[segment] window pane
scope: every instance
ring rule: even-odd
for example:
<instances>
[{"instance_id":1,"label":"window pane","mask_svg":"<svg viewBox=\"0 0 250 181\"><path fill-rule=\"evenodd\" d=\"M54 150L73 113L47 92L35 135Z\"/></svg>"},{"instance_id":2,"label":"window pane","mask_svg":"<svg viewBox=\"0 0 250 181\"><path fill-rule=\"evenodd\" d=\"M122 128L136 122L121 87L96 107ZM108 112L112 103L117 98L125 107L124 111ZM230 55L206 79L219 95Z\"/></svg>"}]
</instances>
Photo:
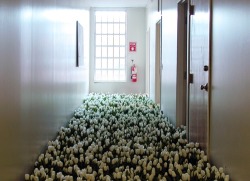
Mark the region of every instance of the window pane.
<instances>
[{"instance_id":1,"label":"window pane","mask_svg":"<svg viewBox=\"0 0 250 181\"><path fill-rule=\"evenodd\" d=\"M108 24L108 34L113 34L113 24Z\"/></svg>"},{"instance_id":2,"label":"window pane","mask_svg":"<svg viewBox=\"0 0 250 181\"><path fill-rule=\"evenodd\" d=\"M107 35L102 35L102 45L105 45L106 47L107 43Z\"/></svg>"},{"instance_id":3,"label":"window pane","mask_svg":"<svg viewBox=\"0 0 250 181\"><path fill-rule=\"evenodd\" d=\"M126 31L125 24L123 23L121 24L120 25L120 34L125 34L125 29Z\"/></svg>"},{"instance_id":4,"label":"window pane","mask_svg":"<svg viewBox=\"0 0 250 181\"><path fill-rule=\"evenodd\" d=\"M114 15L114 22L120 22L120 15L116 15L115 17Z\"/></svg>"},{"instance_id":5,"label":"window pane","mask_svg":"<svg viewBox=\"0 0 250 181\"><path fill-rule=\"evenodd\" d=\"M101 28L102 34L107 34L107 24L105 23L102 24L102 30Z\"/></svg>"},{"instance_id":6,"label":"window pane","mask_svg":"<svg viewBox=\"0 0 250 181\"><path fill-rule=\"evenodd\" d=\"M113 22L114 17L113 19L113 13L109 13L108 16L107 22L108 21L109 22Z\"/></svg>"},{"instance_id":7,"label":"window pane","mask_svg":"<svg viewBox=\"0 0 250 181\"><path fill-rule=\"evenodd\" d=\"M119 47L114 47L114 57L119 57Z\"/></svg>"},{"instance_id":8,"label":"window pane","mask_svg":"<svg viewBox=\"0 0 250 181\"><path fill-rule=\"evenodd\" d=\"M106 80L107 78L107 70L102 70L102 80Z\"/></svg>"},{"instance_id":9,"label":"window pane","mask_svg":"<svg viewBox=\"0 0 250 181\"><path fill-rule=\"evenodd\" d=\"M96 45L101 45L101 35L96 35Z\"/></svg>"},{"instance_id":10,"label":"window pane","mask_svg":"<svg viewBox=\"0 0 250 181\"><path fill-rule=\"evenodd\" d=\"M101 57L101 47L96 47L96 57Z\"/></svg>"},{"instance_id":11,"label":"window pane","mask_svg":"<svg viewBox=\"0 0 250 181\"><path fill-rule=\"evenodd\" d=\"M102 24L98 23L96 25L96 34L101 34L101 25Z\"/></svg>"},{"instance_id":12,"label":"window pane","mask_svg":"<svg viewBox=\"0 0 250 181\"><path fill-rule=\"evenodd\" d=\"M113 47L108 47L108 57L113 57Z\"/></svg>"},{"instance_id":13,"label":"window pane","mask_svg":"<svg viewBox=\"0 0 250 181\"><path fill-rule=\"evenodd\" d=\"M120 29L119 24L114 24L114 34L119 34L120 33Z\"/></svg>"},{"instance_id":14,"label":"window pane","mask_svg":"<svg viewBox=\"0 0 250 181\"><path fill-rule=\"evenodd\" d=\"M102 47L102 57L107 57L107 47Z\"/></svg>"},{"instance_id":15,"label":"window pane","mask_svg":"<svg viewBox=\"0 0 250 181\"><path fill-rule=\"evenodd\" d=\"M108 80L112 80L113 78L113 70L108 70Z\"/></svg>"},{"instance_id":16,"label":"window pane","mask_svg":"<svg viewBox=\"0 0 250 181\"><path fill-rule=\"evenodd\" d=\"M114 35L114 45L119 45L119 35Z\"/></svg>"},{"instance_id":17,"label":"window pane","mask_svg":"<svg viewBox=\"0 0 250 181\"><path fill-rule=\"evenodd\" d=\"M125 69L125 59L120 59L120 69Z\"/></svg>"},{"instance_id":18,"label":"window pane","mask_svg":"<svg viewBox=\"0 0 250 181\"><path fill-rule=\"evenodd\" d=\"M125 35L120 35L120 45L126 46L125 45Z\"/></svg>"},{"instance_id":19,"label":"window pane","mask_svg":"<svg viewBox=\"0 0 250 181\"><path fill-rule=\"evenodd\" d=\"M101 80L102 76L101 74L101 70L96 70L95 75L95 79L97 80Z\"/></svg>"},{"instance_id":20,"label":"window pane","mask_svg":"<svg viewBox=\"0 0 250 181\"><path fill-rule=\"evenodd\" d=\"M125 22L126 20L126 13L124 12L125 13L121 13L119 17L120 17L120 22Z\"/></svg>"},{"instance_id":21,"label":"window pane","mask_svg":"<svg viewBox=\"0 0 250 181\"><path fill-rule=\"evenodd\" d=\"M103 17L99 14L96 14L96 22L101 22L102 18Z\"/></svg>"},{"instance_id":22,"label":"window pane","mask_svg":"<svg viewBox=\"0 0 250 181\"><path fill-rule=\"evenodd\" d=\"M102 22L107 22L108 20L107 14L102 14Z\"/></svg>"},{"instance_id":23,"label":"window pane","mask_svg":"<svg viewBox=\"0 0 250 181\"><path fill-rule=\"evenodd\" d=\"M120 80L126 80L125 71L120 71Z\"/></svg>"},{"instance_id":24,"label":"window pane","mask_svg":"<svg viewBox=\"0 0 250 181\"><path fill-rule=\"evenodd\" d=\"M125 47L120 47L120 57L125 57Z\"/></svg>"},{"instance_id":25,"label":"window pane","mask_svg":"<svg viewBox=\"0 0 250 181\"><path fill-rule=\"evenodd\" d=\"M114 69L119 69L119 59L114 59Z\"/></svg>"},{"instance_id":26,"label":"window pane","mask_svg":"<svg viewBox=\"0 0 250 181\"><path fill-rule=\"evenodd\" d=\"M114 41L113 43L113 35L108 35L108 45L113 45Z\"/></svg>"},{"instance_id":27,"label":"window pane","mask_svg":"<svg viewBox=\"0 0 250 181\"><path fill-rule=\"evenodd\" d=\"M120 78L119 71L120 70L114 70L114 80L119 80L120 79L119 76Z\"/></svg>"},{"instance_id":28,"label":"window pane","mask_svg":"<svg viewBox=\"0 0 250 181\"><path fill-rule=\"evenodd\" d=\"M113 69L113 59L108 59L108 69Z\"/></svg>"},{"instance_id":29,"label":"window pane","mask_svg":"<svg viewBox=\"0 0 250 181\"><path fill-rule=\"evenodd\" d=\"M102 64L101 59L96 59L95 65L96 69L101 69L102 66L100 65Z\"/></svg>"},{"instance_id":30,"label":"window pane","mask_svg":"<svg viewBox=\"0 0 250 181\"><path fill-rule=\"evenodd\" d=\"M102 59L102 69L107 69L107 59Z\"/></svg>"}]
</instances>

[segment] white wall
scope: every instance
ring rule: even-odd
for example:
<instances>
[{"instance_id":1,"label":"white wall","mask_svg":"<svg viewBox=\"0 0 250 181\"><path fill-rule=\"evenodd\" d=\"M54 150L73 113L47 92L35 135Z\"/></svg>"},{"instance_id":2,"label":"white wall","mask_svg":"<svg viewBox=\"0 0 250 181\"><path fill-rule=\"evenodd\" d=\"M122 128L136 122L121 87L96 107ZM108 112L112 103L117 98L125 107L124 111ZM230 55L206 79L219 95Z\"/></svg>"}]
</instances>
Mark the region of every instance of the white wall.
<instances>
[{"instance_id":1,"label":"white wall","mask_svg":"<svg viewBox=\"0 0 250 181\"><path fill-rule=\"evenodd\" d=\"M232 0L213 1L212 50L212 58L211 97L211 122L210 126L211 134L210 142L211 150L211 157L215 163L226 167L226 170L230 175L232 181L244 181L249 180L250 156L250 146L249 142L250 138L250 110L250 96L249 92L250 88L250 59L249 61L250 53L250 35L249 37L250 27L249 21L250 13L250 0L240 0L236 1Z\"/></svg>"},{"instance_id":2,"label":"white wall","mask_svg":"<svg viewBox=\"0 0 250 181\"><path fill-rule=\"evenodd\" d=\"M167 1L162 1L162 64L163 66L161 84L161 108L166 116L168 116L169 120L174 124L176 123L176 90L177 68L177 5L176 1L169 0ZM150 97L155 101L155 48L156 24L161 18L160 14L158 10L157 0L153 0L148 7L148 14L147 12L148 22L147 27L150 28L150 72Z\"/></svg>"},{"instance_id":3,"label":"white wall","mask_svg":"<svg viewBox=\"0 0 250 181\"><path fill-rule=\"evenodd\" d=\"M176 104L177 98L176 100L177 92L177 1L173 0L167 0L162 2L162 58L162 62L163 66L162 75L162 87L161 89L162 95L161 97L162 109L172 123L176 125Z\"/></svg>"},{"instance_id":4,"label":"white wall","mask_svg":"<svg viewBox=\"0 0 250 181\"><path fill-rule=\"evenodd\" d=\"M78 1L54 0L33 1L25 0L21 1L17 0L0 0L0 7L0 85L0 148L0 180L5 181L24 180L24 173L28 173L40 153L46 145L48 140L54 139L56 133L71 117L74 110L81 104L82 100L88 93L88 62L89 12ZM85 63L83 67L76 67L76 20L79 20L84 28L85 52Z\"/></svg>"},{"instance_id":5,"label":"white wall","mask_svg":"<svg viewBox=\"0 0 250 181\"><path fill-rule=\"evenodd\" d=\"M149 83L150 84L149 86L150 90L149 91L150 98L155 101L155 65L156 47L156 24L161 18L161 14L162 13L158 12L158 2L159 1L155 0L151 2L150 2L147 7L147 31L148 29L150 34L149 45L150 50L149 57L149 65L150 71L149 76L150 74Z\"/></svg>"},{"instance_id":6,"label":"white wall","mask_svg":"<svg viewBox=\"0 0 250 181\"><path fill-rule=\"evenodd\" d=\"M127 82L111 82L107 83L103 82L94 82L94 42L95 42L94 38L94 34L95 33L91 33L91 39L90 43L91 47L90 66L90 92L121 93L145 93L145 70L146 58L145 54L146 42L146 8L124 8L127 12L127 40L128 38L127 47ZM135 83L131 82L131 75L130 73L132 64L131 60L133 59L137 67L138 73L137 82ZM128 43L131 42L137 42L137 52L128 52ZM91 23L95 22L91 17ZM93 28L92 28L91 32L94 32ZM93 15L93 8L91 13ZM94 27L92 23L91 27Z\"/></svg>"}]
</instances>

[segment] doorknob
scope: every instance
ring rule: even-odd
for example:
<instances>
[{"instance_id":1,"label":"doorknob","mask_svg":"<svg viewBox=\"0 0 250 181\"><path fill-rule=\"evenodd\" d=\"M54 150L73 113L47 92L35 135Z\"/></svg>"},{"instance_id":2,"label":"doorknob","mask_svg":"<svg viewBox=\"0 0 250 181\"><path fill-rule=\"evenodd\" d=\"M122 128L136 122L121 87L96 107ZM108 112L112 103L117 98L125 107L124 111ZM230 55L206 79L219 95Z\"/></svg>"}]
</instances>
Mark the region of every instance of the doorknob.
<instances>
[{"instance_id":1,"label":"doorknob","mask_svg":"<svg viewBox=\"0 0 250 181\"><path fill-rule=\"evenodd\" d=\"M204 65L203 69L204 71L208 71L209 68L208 65Z\"/></svg>"},{"instance_id":2,"label":"doorknob","mask_svg":"<svg viewBox=\"0 0 250 181\"><path fill-rule=\"evenodd\" d=\"M205 90L208 91L208 83L204 84L206 85L202 85L200 86L201 90Z\"/></svg>"}]
</instances>

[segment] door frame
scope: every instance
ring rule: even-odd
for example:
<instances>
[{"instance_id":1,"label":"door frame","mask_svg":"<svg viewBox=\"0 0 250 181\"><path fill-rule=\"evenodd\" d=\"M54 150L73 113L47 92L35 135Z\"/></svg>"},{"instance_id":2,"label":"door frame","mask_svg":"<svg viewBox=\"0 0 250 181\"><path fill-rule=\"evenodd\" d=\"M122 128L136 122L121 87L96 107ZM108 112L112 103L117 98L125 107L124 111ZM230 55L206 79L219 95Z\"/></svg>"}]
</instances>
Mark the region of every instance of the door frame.
<instances>
[{"instance_id":1,"label":"door frame","mask_svg":"<svg viewBox=\"0 0 250 181\"><path fill-rule=\"evenodd\" d=\"M161 94L162 70L162 35L162 19L161 19L156 23L156 27L155 44L155 102L160 105L161 105Z\"/></svg>"},{"instance_id":2,"label":"door frame","mask_svg":"<svg viewBox=\"0 0 250 181\"><path fill-rule=\"evenodd\" d=\"M183 0L178 3L178 18L177 23L178 21L177 28L177 88L176 109L176 125L177 127L181 125L187 125L187 105L188 107L187 98L188 84L187 79L187 75L188 53L188 21L187 23L188 17L188 13L187 15L188 9L188 5L187 1Z\"/></svg>"},{"instance_id":3,"label":"door frame","mask_svg":"<svg viewBox=\"0 0 250 181\"><path fill-rule=\"evenodd\" d=\"M145 81L145 92L149 97L150 93L150 29L149 27L146 33L146 66Z\"/></svg>"},{"instance_id":4,"label":"door frame","mask_svg":"<svg viewBox=\"0 0 250 181\"><path fill-rule=\"evenodd\" d=\"M191 141L195 141L201 143L202 136L206 136L205 143L202 147L209 157L210 141L210 108L211 102L210 104L211 88L211 36L212 18L211 20L212 14L211 5L212 1L211 0L203 1L201 5L200 3L196 4L197 0L193 0L195 1L187 1L188 3L188 37L187 41L188 45L187 56L188 56L187 61L188 59L187 66L187 74L188 78L187 91L187 132L188 140ZM193 75L193 72L191 72L191 49L192 51L191 42L191 38L192 40L191 33L191 23L193 26L193 22L191 22L191 16L202 16L197 13L196 15L196 10L199 11L199 7L204 5L204 3L207 3L208 13L209 13L208 18L207 25L209 26L207 30L208 41L208 45L207 60L208 67L207 76L206 75L207 79L208 87L207 94L206 120L205 124L202 126L205 126L206 131L204 135L200 135L200 128L195 128L198 133L197 134L197 138L191 138L190 133L191 135L190 129L191 131L191 125L195 125L191 122L194 122L196 127L200 123L200 119L190 120L192 108L191 105L192 99L191 101L190 95L192 94L191 89L191 87L192 83L196 83L197 75ZM197 115L198 112L200 114L202 111L195 110ZM207 82L202 82L203 85ZM199 91L203 91L205 90L201 90Z\"/></svg>"}]
</instances>

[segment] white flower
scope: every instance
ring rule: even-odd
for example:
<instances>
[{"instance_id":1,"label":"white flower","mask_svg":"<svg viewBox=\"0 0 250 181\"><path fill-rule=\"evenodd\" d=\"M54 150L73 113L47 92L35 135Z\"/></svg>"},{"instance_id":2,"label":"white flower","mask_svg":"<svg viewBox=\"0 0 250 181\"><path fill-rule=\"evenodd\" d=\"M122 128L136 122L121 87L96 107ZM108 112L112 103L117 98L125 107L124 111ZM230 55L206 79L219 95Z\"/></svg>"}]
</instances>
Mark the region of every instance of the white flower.
<instances>
[{"instance_id":1,"label":"white flower","mask_svg":"<svg viewBox=\"0 0 250 181\"><path fill-rule=\"evenodd\" d=\"M94 181L95 179L94 175L92 174L86 174L86 179L89 181Z\"/></svg>"},{"instance_id":2,"label":"white flower","mask_svg":"<svg viewBox=\"0 0 250 181\"><path fill-rule=\"evenodd\" d=\"M190 181L190 175L187 173L183 174L182 175L182 180L185 181Z\"/></svg>"},{"instance_id":3,"label":"white flower","mask_svg":"<svg viewBox=\"0 0 250 181\"><path fill-rule=\"evenodd\" d=\"M93 171L92 167L88 165L87 168L87 173L91 174Z\"/></svg>"},{"instance_id":4,"label":"white flower","mask_svg":"<svg viewBox=\"0 0 250 181\"><path fill-rule=\"evenodd\" d=\"M114 95L91 93L88 98L83 99L84 104L75 110L74 116L66 127L61 127L57 137L54 141L48 141L48 147L45 153L40 155L35 163L34 175L29 176L29 180L44 179L50 177L54 180L58 177L65 180L72 180L72 174L76 172L78 181L86 180L87 174L89 179L104 180L111 180L110 175L104 175L108 173L112 175L115 169L115 177L124 180L141 180L139 175L143 175L149 180L157 179L165 181L168 176L190 180L195 175L199 177L211 177L210 169L217 177L230 179L222 170L210 165L204 151L200 150L198 143L188 143L186 137L186 128L182 126L175 128L162 113L159 106L155 104L146 96L141 94L137 95L130 94L126 95L112 94ZM130 165L125 168L122 166L115 167L124 163ZM161 172L169 167L168 172L162 173ZM64 177L61 172L69 174ZM157 171L157 176L155 176L155 168ZM188 173L182 173L184 169Z\"/></svg>"},{"instance_id":5,"label":"white flower","mask_svg":"<svg viewBox=\"0 0 250 181\"><path fill-rule=\"evenodd\" d=\"M229 181L229 175L225 175L224 181Z\"/></svg>"},{"instance_id":6,"label":"white flower","mask_svg":"<svg viewBox=\"0 0 250 181\"><path fill-rule=\"evenodd\" d=\"M223 167L220 167L219 169L219 173L222 174L224 171Z\"/></svg>"},{"instance_id":7,"label":"white flower","mask_svg":"<svg viewBox=\"0 0 250 181\"><path fill-rule=\"evenodd\" d=\"M25 180L29 180L30 179L30 175L29 174L25 174Z\"/></svg>"},{"instance_id":8,"label":"white flower","mask_svg":"<svg viewBox=\"0 0 250 181\"><path fill-rule=\"evenodd\" d=\"M177 152L174 157L174 161L178 163L179 161L179 154Z\"/></svg>"},{"instance_id":9,"label":"white flower","mask_svg":"<svg viewBox=\"0 0 250 181\"><path fill-rule=\"evenodd\" d=\"M83 181L81 177L77 177L77 181Z\"/></svg>"}]
</instances>

